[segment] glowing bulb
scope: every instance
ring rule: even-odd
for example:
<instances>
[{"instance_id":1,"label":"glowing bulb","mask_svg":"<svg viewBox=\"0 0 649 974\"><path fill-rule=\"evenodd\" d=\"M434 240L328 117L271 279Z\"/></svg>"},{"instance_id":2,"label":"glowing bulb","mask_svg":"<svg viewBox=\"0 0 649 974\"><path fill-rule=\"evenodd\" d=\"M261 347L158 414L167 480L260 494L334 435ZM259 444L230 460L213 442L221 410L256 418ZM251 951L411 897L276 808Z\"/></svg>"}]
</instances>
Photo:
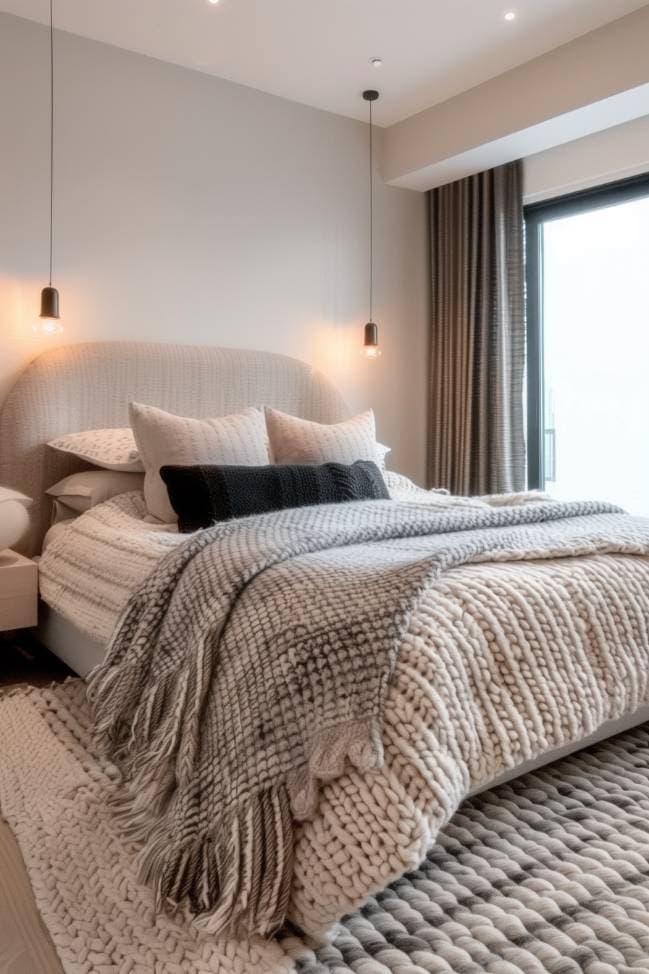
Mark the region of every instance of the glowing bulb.
<instances>
[{"instance_id":1,"label":"glowing bulb","mask_svg":"<svg viewBox=\"0 0 649 974\"><path fill-rule=\"evenodd\" d=\"M35 334L39 334L45 336L50 336L62 333L64 329L59 319L51 318L39 318L32 324L32 329Z\"/></svg>"},{"instance_id":2,"label":"glowing bulb","mask_svg":"<svg viewBox=\"0 0 649 974\"><path fill-rule=\"evenodd\" d=\"M504 17L505 21L510 22L514 21L516 18L516 12L512 10L505 12Z\"/></svg>"},{"instance_id":3,"label":"glowing bulb","mask_svg":"<svg viewBox=\"0 0 649 974\"><path fill-rule=\"evenodd\" d=\"M32 326L34 333L48 336L60 333L64 330L60 322L59 315L59 295L57 289L50 284L41 290L41 309L39 318Z\"/></svg>"},{"instance_id":4,"label":"glowing bulb","mask_svg":"<svg viewBox=\"0 0 649 974\"><path fill-rule=\"evenodd\" d=\"M376 323L371 320L364 326L364 339L362 349L362 353L365 357L373 359L377 358L382 354L379 346L378 331L378 327Z\"/></svg>"}]
</instances>

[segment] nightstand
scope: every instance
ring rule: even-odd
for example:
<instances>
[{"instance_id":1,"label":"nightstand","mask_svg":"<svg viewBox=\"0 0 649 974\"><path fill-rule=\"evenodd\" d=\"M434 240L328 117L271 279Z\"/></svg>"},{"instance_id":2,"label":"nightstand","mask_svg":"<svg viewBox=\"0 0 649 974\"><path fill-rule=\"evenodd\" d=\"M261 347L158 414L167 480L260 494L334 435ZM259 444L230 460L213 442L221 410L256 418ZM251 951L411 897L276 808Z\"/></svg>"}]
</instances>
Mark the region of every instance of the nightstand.
<instances>
[{"instance_id":1,"label":"nightstand","mask_svg":"<svg viewBox=\"0 0 649 974\"><path fill-rule=\"evenodd\" d=\"M13 630L35 626L37 622L38 588L38 570L35 562L10 550L0 551L0 631Z\"/></svg>"}]
</instances>

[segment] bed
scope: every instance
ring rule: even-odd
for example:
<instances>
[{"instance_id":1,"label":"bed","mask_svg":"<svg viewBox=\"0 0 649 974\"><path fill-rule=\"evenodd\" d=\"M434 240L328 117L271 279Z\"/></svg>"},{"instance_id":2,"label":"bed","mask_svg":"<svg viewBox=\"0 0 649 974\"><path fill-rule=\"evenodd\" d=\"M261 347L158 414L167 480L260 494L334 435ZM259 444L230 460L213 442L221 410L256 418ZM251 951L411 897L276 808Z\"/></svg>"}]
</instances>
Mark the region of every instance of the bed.
<instances>
[{"instance_id":1,"label":"bed","mask_svg":"<svg viewBox=\"0 0 649 974\"><path fill-rule=\"evenodd\" d=\"M79 430L128 426L128 402L134 398L186 416L217 416L236 412L251 404L265 404L320 422L337 422L349 414L343 399L325 378L306 364L282 355L237 349L128 342L84 343L52 350L38 357L18 379L0 411L0 483L18 488L33 499L30 530L18 548L27 556L38 556L51 519L51 502L44 491L58 480L84 467L84 463L68 454L52 451L45 444L57 436ZM83 676L103 657L104 647L43 603L40 616L40 635L44 643L71 668Z\"/></svg>"},{"instance_id":2,"label":"bed","mask_svg":"<svg viewBox=\"0 0 649 974\"><path fill-rule=\"evenodd\" d=\"M306 932L318 937L344 913L408 869L415 868L462 798L595 741L649 719L649 561L639 527L637 537L616 547L611 545L565 557L485 561L459 565L444 573L409 625L385 700L383 764L369 773L350 767L323 784L316 813L295 827L294 862L287 917ZM44 491L49 484L78 468L77 463L44 447L49 438L76 430L126 425L126 403L135 398L184 415L222 415L261 402L319 422L336 422L348 415L343 401L325 379L302 363L271 354L212 348L108 343L75 346L43 355L20 378L0 415L0 482L35 497L33 526L22 550L38 555L49 520ZM178 538L143 525L142 499L126 494L84 515L47 547L65 563L66 545L72 569L59 572L54 556L44 573L43 642L84 676L104 655L107 637L128 593L165 552L178 546ZM508 652L513 633L534 628L537 620L554 633L544 672L545 692L535 704L533 727L520 718L516 703L529 692L525 666L539 666ZM72 610L61 611L63 588L82 591L95 559L97 586L106 593L111 579L118 584L107 598L91 593ZM471 683L476 697L462 712L471 730L453 725L453 706L461 678ZM116 572L120 547L135 553L127 571ZM466 671L460 676L453 653L462 645ZM633 606L622 608L627 589L637 594ZM601 617L591 632L585 621L599 611Z\"/></svg>"}]
</instances>

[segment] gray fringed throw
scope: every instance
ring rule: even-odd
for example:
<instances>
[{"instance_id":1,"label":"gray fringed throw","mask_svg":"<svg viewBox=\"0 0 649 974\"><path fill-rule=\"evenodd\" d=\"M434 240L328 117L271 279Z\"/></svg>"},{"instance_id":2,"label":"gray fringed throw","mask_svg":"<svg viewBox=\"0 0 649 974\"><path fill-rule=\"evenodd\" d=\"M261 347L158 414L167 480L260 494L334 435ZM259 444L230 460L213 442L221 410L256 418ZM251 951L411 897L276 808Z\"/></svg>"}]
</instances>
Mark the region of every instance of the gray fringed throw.
<instances>
[{"instance_id":1,"label":"gray fringed throw","mask_svg":"<svg viewBox=\"0 0 649 974\"><path fill-rule=\"evenodd\" d=\"M164 559L129 602L112 639L106 661L93 672L89 686L97 743L123 773L116 804L127 834L142 845L140 860L142 879L156 889L159 906L183 905L211 934L268 935L284 920L292 879L293 821L313 814L320 781L341 776L347 762L366 772L382 763L381 726L386 691L404 633L416 601L443 571L470 561L557 556L638 546L623 517L608 505L546 503L497 509L467 508L440 511L420 504L375 501L286 510L220 524L198 533Z\"/></svg>"}]
</instances>

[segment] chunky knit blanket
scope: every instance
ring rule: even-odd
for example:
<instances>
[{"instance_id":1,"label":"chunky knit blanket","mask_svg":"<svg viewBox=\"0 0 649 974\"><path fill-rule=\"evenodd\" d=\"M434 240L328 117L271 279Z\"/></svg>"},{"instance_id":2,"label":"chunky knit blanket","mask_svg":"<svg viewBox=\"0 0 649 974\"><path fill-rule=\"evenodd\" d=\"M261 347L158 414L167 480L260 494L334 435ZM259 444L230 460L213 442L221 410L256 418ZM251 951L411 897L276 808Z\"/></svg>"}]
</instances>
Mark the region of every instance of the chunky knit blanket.
<instances>
[{"instance_id":1,"label":"chunky knit blanket","mask_svg":"<svg viewBox=\"0 0 649 974\"><path fill-rule=\"evenodd\" d=\"M99 745L124 773L119 812L130 837L144 844L140 861L143 878L155 888L159 904L185 904L211 933L269 934L284 920L291 890L294 822L314 814L319 782L341 776L348 764L366 774L383 763L381 728L386 691L413 608L441 573L470 561L519 560L609 551L647 554L649 544L648 526L597 504L543 504L501 509L427 510L422 505L381 501L284 511L223 524L191 537L162 562L130 601L113 638L106 661L89 681ZM255 598L255 581L264 576L263 598Z\"/></svg>"},{"instance_id":2,"label":"chunky knit blanket","mask_svg":"<svg viewBox=\"0 0 649 974\"><path fill-rule=\"evenodd\" d=\"M294 464L290 465L276 464L254 467L226 465L165 466L159 471L167 489L172 506L178 515L180 531L188 533L211 526L215 522L283 509L359 500L389 499L390 495L379 468L374 462L361 460L353 464L327 463L319 465Z\"/></svg>"}]
</instances>

